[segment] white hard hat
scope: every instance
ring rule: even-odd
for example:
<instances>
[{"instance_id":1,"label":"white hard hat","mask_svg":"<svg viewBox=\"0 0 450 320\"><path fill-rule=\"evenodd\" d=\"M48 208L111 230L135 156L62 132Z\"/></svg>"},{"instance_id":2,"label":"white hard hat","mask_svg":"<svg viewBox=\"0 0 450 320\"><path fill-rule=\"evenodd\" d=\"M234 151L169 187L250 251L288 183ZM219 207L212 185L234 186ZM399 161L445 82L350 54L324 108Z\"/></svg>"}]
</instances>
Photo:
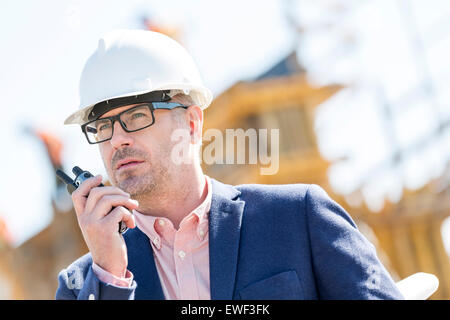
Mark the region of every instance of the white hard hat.
<instances>
[{"instance_id":1,"label":"white hard hat","mask_svg":"<svg viewBox=\"0 0 450 320\"><path fill-rule=\"evenodd\" d=\"M203 109L207 108L212 100L212 92L203 85L200 74L194 61L187 51L176 41L160 33L143 30L116 30L107 34L99 40L98 47L85 64L81 77L79 87L80 101L79 110L71 115L65 120L64 124L82 124L88 122L90 112L96 104L118 98L138 96L146 93L164 90L171 96L180 93L188 94L195 103Z\"/></svg>"}]
</instances>

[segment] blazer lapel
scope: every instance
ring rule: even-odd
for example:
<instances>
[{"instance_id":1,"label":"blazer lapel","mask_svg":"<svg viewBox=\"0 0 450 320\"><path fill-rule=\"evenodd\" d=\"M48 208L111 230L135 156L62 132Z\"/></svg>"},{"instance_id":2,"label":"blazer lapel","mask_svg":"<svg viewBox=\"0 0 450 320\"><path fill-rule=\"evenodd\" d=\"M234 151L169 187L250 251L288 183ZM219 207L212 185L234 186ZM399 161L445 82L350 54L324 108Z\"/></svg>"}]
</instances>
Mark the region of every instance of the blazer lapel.
<instances>
[{"instance_id":1,"label":"blazer lapel","mask_svg":"<svg viewBox=\"0 0 450 320\"><path fill-rule=\"evenodd\" d=\"M133 273L137 286L135 293L135 300L163 300L165 299L158 274L155 264L152 250L149 239L141 230L136 227L136 228L128 230L124 235L127 246L128 258L128 269Z\"/></svg>"},{"instance_id":2,"label":"blazer lapel","mask_svg":"<svg viewBox=\"0 0 450 320\"><path fill-rule=\"evenodd\" d=\"M237 266L241 224L245 201L233 200L241 193L232 186L221 183L211 178L212 186L212 195L210 212L209 217L209 244L210 266L210 287L212 300L231 300L233 295Z\"/></svg>"}]
</instances>

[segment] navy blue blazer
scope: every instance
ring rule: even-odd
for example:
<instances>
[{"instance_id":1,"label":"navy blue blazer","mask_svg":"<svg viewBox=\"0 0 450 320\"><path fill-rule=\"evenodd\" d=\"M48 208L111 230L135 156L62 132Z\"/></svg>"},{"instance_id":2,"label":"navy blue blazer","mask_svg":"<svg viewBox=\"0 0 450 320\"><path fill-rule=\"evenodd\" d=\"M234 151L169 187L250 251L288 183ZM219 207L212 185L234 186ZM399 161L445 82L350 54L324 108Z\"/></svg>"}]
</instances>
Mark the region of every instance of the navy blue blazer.
<instances>
[{"instance_id":1,"label":"navy blue blazer","mask_svg":"<svg viewBox=\"0 0 450 320\"><path fill-rule=\"evenodd\" d=\"M392 278L377 257L375 247L360 233L351 217L318 186L305 184L273 185L250 184L233 186L212 179L212 198L209 221L210 284L211 298L220 300L243 299L403 299ZM104 283L97 278L92 269L92 259L89 253L81 257L59 273L56 299L165 299L148 238L138 227L124 233L128 254L128 269L135 275L131 288L118 287Z\"/></svg>"}]
</instances>

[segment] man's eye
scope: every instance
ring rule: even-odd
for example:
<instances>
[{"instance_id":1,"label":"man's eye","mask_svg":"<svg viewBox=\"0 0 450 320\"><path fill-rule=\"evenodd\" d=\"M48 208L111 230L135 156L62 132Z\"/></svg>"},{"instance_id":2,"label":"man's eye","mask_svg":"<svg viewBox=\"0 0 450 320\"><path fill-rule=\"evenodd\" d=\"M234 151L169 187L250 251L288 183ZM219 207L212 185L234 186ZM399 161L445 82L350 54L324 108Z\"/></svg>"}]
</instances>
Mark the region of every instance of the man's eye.
<instances>
[{"instance_id":1,"label":"man's eye","mask_svg":"<svg viewBox=\"0 0 450 320\"><path fill-rule=\"evenodd\" d=\"M87 126L86 129L87 132L90 133L95 134L97 133L97 129L93 127Z\"/></svg>"},{"instance_id":2,"label":"man's eye","mask_svg":"<svg viewBox=\"0 0 450 320\"><path fill-rule=\"evenodd\" d=\"M104 130L106 130L110 128L111 126L108 122L107 124L103 124L99 126L97 130L99 131Z\"/></svg>"},{"instance_id":3,"label":"man's eye","mask_svg":"<svg viewBox=\"0 0 450 320\"><path fill-rule=\"evenodd\" d=\"M146 114L142 113L134 113L133 115L132 113L131 119L134 119L142 117L146 117Z\"/></svg>"}]
</instances>

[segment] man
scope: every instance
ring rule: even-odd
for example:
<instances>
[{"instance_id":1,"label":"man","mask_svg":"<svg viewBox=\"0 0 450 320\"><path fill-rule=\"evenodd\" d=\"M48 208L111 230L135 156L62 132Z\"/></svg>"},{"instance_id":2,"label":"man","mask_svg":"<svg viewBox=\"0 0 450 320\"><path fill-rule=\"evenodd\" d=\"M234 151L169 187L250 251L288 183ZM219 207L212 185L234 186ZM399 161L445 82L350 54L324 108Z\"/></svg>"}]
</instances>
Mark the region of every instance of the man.
<instances>
[{"instance_id":1,"label":"man","mask_svg":"<svg viewBox=\"0 0 450 320\"><path fill-rule=\"evenodd\" d=\"M100 176L88 179L73 193L72 198L82 233L89 249L88 253L60 272L56 299L403 299L392 279L377 257L374 246L363 237L348 214L319 187L314 185L227 185L203 175L199 159L204 109L210 104L213 95L202 84L195 64L185 49L173 40L156 32L119 30L100 40L98 48L85 64L80 83L81 108L64 122L80 124L89 143L97 144L112 186L98 187L102 180ZM177 129L185 132L187 137L181 141L172 138ZM118 224L122 220L129 229L125 234L118 233ZM180 143L184 152L182 162L178 151Z\"/></svg>"}]
</instances>

